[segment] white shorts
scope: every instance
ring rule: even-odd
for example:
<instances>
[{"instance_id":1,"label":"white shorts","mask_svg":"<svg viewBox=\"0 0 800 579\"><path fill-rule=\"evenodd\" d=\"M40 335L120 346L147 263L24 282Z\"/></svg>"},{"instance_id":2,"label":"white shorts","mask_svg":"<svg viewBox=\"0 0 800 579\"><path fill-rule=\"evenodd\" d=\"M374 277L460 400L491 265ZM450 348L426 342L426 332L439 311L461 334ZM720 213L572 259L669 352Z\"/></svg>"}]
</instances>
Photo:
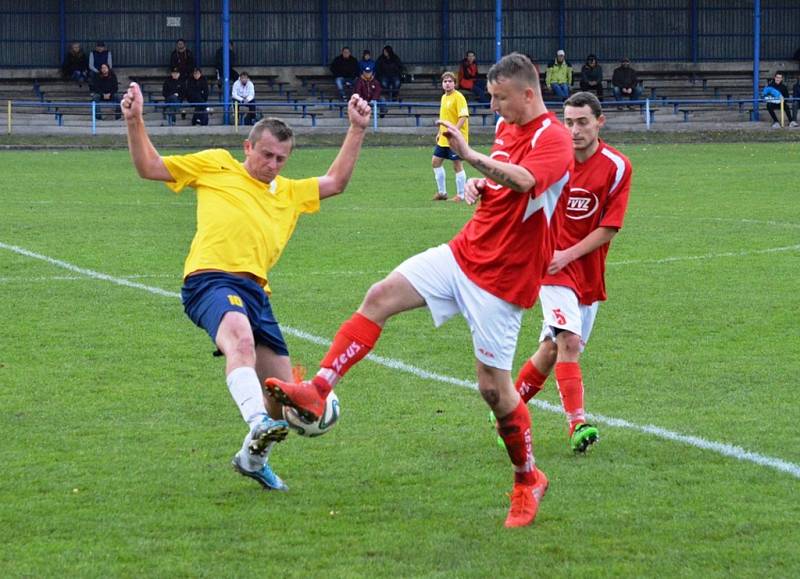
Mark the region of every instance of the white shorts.
<instances>
[{"instance_id":1,"label":"white shorts","mask_svg":"<svg viewBox=\"0 0 800 579\"><path fill-rule=\"evenodd\" d=\"M480 288L465 275L457 263L449 246L445 244L427 250L404 261L395 270L406 278L425 301L431 313L435 326L439 326L460 312L467 321L472 337L475 357L485 365L504 370L511 370L523 313L522 308L499 298Z\"/></svg>"},{"instance_id":2,"label":"white shorts","mask_svg":"<svg viewBox=\"0 0 800 579\"><path fill-rule=\"evenodd\" d=\"M543 313L543 325L539 341L541 342L547 339L556 340L556 329L566 330L581 337L580 350L583 351L591 333L599 306L599 301L587 306L580 304L577 296L572 289L564 286L545 285L541 287L539 296Z\"/></svg>"}]
</instances>

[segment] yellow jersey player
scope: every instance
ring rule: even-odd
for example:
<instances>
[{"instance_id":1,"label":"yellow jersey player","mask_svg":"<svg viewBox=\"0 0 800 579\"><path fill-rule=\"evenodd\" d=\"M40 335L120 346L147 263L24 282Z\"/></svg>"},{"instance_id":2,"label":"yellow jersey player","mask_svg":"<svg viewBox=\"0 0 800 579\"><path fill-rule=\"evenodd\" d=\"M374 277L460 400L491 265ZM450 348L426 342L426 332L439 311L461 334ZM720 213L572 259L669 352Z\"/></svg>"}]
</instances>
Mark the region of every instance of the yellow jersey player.
<instances>
[{"instance_id":1,"label":"yellow jersey player","mask_svg":"<svg viewBox=\"0 0 800 579\"><path fill-rule=\"evenodd\" d=\"M437 191L433 198L435 200L447 200L446 181L446 176L443 164L445 159L453 160L457 195L451 200L457 202L464 201L464 188L467 180L461 159L455 152L450 149L449 140L444 134L446 129L440 123L436 139L436 145L433 152L432 165L437 187ZM456 75L451 72L444 72L441 77L443 93L441 100L439 119L451 123L463 135L465 142L468 142L469 126L469 110L466 99L456 88Z\"/></svg>"},{"instance_id":2,"label":"yellow jersey player","mask_svg":"<svg viewBox=\"0 0 800 579\"><path fill-rule=\"evenodd\" d=\"M226 380L230 392L248 426L248 432L232 466L241 474L254 479L266 489L287 490L287 485L269 468L268 455L273 446L288 434L288 424L280 418L281 408L271 399L265 401L260 384L268 377L292 378L291 366L287 347L271 308L268 273L279 258L293 232L300 214L317 212L321 200L341 193L349 182L369 123L370 105L354 94L348 104L349 128L339 153L324 176L297 180L279 176L293 149L294 137L291 128L277 118L264 119L253 126L243 145L245 161L240 163L227 150L213 149L185 155L161 157L148 137L143 119L143 97L139 86L132 82L121 103L127 129L129 150L138 174L145 179L162 181L176 193L189 186L197 192L197 230L185 263L182 297L185 312L192 321L207 332L226 359Z\"/></svg>"}]
</instances>

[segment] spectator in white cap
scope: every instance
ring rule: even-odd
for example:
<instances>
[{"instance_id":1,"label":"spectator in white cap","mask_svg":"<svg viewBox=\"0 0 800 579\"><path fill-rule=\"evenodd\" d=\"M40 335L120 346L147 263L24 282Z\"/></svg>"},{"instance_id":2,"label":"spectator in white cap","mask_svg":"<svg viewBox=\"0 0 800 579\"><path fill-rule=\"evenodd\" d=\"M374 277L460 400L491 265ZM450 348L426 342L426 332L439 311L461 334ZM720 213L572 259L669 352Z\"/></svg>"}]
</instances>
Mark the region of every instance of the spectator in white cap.
<instances>
[{"instance_id":1,"label":"spectator in white cap","mask_svg":"<svg viewBox=\"0 0 800 579\"><path fill-rule=\"evenodd\" d=\"M559 49L556 54L555 61L547 67L546 74L546 85L556 97L563 101L570 97L570 87L572 83L572 66L565 60L565 50Z\"/></svg>"}]
</instances>

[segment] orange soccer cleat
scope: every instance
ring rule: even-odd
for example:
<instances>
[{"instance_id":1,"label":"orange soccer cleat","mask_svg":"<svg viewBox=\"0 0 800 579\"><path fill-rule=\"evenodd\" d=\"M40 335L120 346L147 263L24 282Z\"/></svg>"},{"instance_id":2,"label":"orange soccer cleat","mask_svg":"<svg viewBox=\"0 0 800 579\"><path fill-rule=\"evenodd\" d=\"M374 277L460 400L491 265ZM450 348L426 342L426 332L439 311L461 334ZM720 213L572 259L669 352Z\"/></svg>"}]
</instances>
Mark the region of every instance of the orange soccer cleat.
<instances>
[{"instance_id":1,"label":"orange soccer cleat","mask_svg":"<svg viewBox=\"0 0 800 579\"><path fill-rule=\"evenodd\" d=\"M315 385L309 381L303 381L295 384L282 381L276 378L268 378L265 382L266 392L281 404L294 408L301 417L310 422L316 421L325 412L326 401L320 395Z\"/></svg>"},{"instance_id":2,"label":"orange soccer cleat","mask_svg":"<svg viewBox=\"0 0 800 579\"><path fill-rule=\"evenodd\" d=\"M526 526L532 523L537 515L539 504L546 492L549 484L546 475L540 470L536 468L536 481L534 485L515 484L512 492L510 496L511 502L509 513L505 522L505 527L510 528Z\"/></svg>"}]
</instances>

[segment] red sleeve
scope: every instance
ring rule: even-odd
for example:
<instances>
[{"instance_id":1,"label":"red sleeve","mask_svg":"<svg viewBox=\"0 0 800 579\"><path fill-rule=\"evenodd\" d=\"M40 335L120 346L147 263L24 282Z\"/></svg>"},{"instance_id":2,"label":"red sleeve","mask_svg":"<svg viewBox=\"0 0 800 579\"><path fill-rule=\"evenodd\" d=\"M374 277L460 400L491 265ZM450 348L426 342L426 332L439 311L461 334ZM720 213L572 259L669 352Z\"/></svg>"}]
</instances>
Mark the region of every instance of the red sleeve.
<instances>
[{"instance_id":1,"label":"red sleeve","mask_svg":"<svg viewBox=\"0 0 800 579\"><path fill-rule=\"evenodd\" d=\"M529 171L535 179L534 195L537 196L561 179L570 167L572 159L572 145L565 130L561 129L558 125L553 124L544 128L538 135L534 135L532 141L534 145L519 164Z\"/></svg>"},{"instance_id":2,"label":"red sleeve","mask_svg":"<svg viewBox=\"0 0 800 579\"><path fill-rule=\"evenodd\" d=\"M618 184L614 190L610 192L605 205L602 218L599 224L602 227L610 227L618 229L622 228L623 222L627 207L631 182L632 168L629 161L625 159L624 173ZM612 173L612 182L609 186L613 186L613 181L614 177Z\"/></svg>"}]
</instances>

